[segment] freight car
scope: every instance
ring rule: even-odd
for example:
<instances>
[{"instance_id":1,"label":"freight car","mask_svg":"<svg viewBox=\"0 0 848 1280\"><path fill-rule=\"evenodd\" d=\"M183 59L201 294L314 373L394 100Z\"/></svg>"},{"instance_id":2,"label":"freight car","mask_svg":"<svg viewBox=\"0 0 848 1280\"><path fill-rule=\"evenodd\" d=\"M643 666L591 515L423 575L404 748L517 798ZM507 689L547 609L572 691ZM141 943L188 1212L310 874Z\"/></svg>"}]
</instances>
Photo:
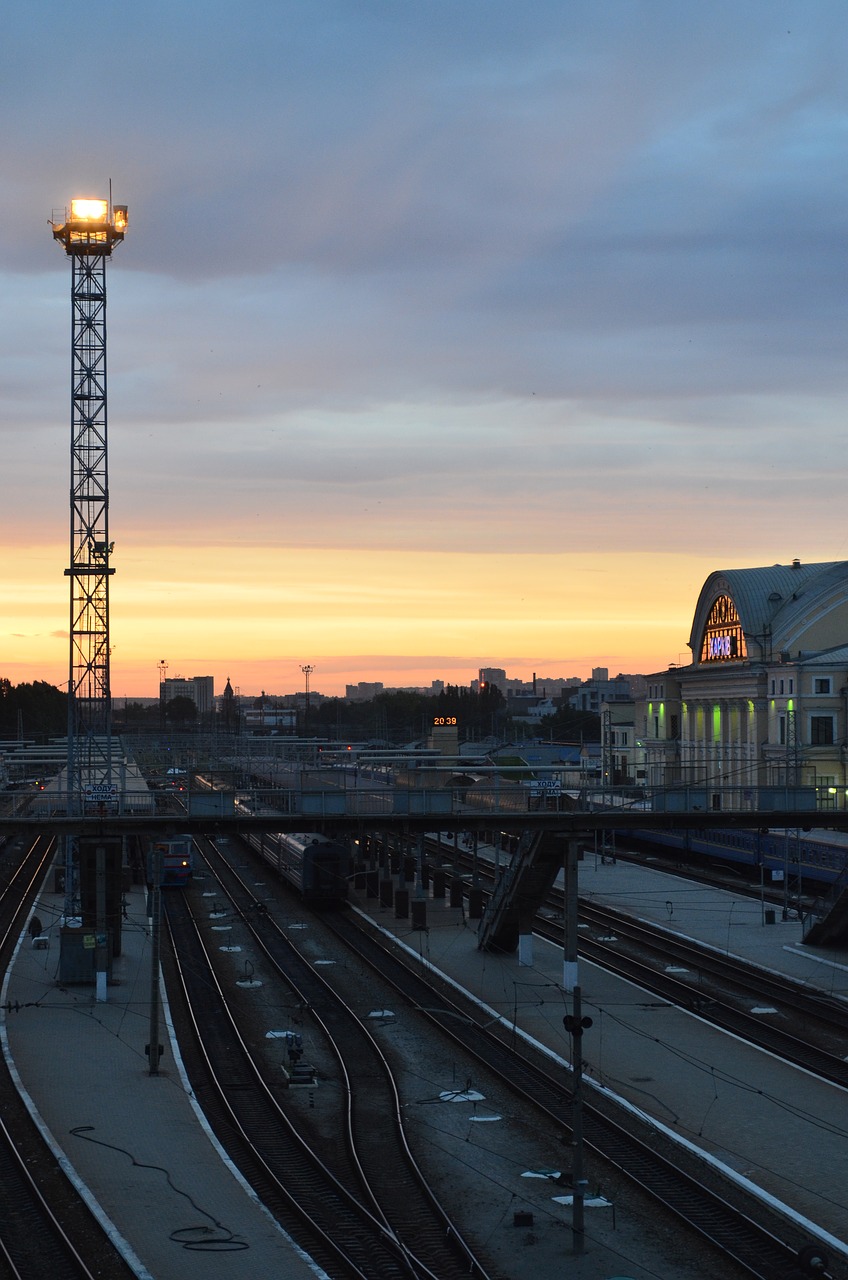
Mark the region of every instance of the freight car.
<instances>
[{"instance_id":1,"label":"freight car","mask_svg":"<svg viewBox=\"0 0 848 1280\"><path fill-rule=\"evenodd\" d=\"M344 842L331 839L319 833L265 833L249 832L244 837L252 848L287 882L294 887L308 904L319 907L338 907L347 899L351 867L350 852Z\"/></svg>"}]
</instances>

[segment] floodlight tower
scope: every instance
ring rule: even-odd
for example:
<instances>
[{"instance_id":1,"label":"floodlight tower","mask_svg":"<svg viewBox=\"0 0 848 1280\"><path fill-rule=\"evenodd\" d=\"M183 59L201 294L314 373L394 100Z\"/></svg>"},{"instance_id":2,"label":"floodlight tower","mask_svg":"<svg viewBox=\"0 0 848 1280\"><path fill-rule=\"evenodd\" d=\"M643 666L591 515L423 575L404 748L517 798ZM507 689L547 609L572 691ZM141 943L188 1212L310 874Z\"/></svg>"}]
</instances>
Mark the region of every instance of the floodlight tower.
<instances>
[{"instance_id":1,"label":"floodlight tower","mask_svg":"<svg viewBox=\"0 0 848 1280\"><path fill-rule=\"evenodd\" d=\"M86 803L106 807L114 794L111 736L109 597L110 558L113 546L109 536L108 507L106 341L106 263L115 245L123 240L127 225L127 206L112 206L111 199L73 199L62 221L51 219L54 239L61 243L71 261L71 302L72 318L71 373L70 561L65 573L70 579L70 664L69 668L67 778L69 814L83 814ZM66 844L66 913L74 914L74 836Z\"/></svg>"}]
</instances>

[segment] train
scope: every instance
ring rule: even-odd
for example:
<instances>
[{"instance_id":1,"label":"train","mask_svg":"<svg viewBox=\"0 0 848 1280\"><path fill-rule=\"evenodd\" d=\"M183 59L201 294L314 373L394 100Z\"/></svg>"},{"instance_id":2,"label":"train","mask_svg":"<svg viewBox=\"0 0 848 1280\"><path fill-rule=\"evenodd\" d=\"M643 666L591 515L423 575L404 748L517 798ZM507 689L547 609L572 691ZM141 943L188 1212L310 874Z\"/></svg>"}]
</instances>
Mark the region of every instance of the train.
<instances>
[{"instance_id":1,"label":"train","mask_svg":"<svg viewBox=\"0 0 848 1280\"><path fill-rule=\"evenodd\" d=\"M624 841L679 850L681 855L698 857L706 862L731 864L740 869L746 867L776 883L787 875L813 885L831 884L848 876L848 835L824 828L800 831L771 828L766 830L711 828L680 830L635 828L617 828L615 835L617 845ZM519 812L540 809L574 810L579 801L578 792L534 795L527 784L502 780L496 785L474 779L463 797L470 808ZM511 848L517 843L514 835L504 841ZM642 804L629 803L631 808L645 808Z\"/></svg>"},{"instance_id":2,"label":"train","mask_svg":"<svg viewBox=\"0 0 848 1280\"><path fill-rule=\"evenodd\" d=\"M193 853L193 841L191 835L181 835L155 841L151 845L148 856L148 883L152 884L156 876L157 867L159 883L161 887L185 887L193 875L194 864Z\"/></svg>"},{"instance_id":3,"label":"train","mask_svg":"<svg viewBox=\"0 0 848 1280\"><path fill-rule=\"evenodd\" d=\"M339 907L347 901L352 870L352 861L348 844L316 832L294 833L272 831L264 832L245 827L241 834L247 845L310 905L319 908ZM280 811L265 804L261 797L242 793L234 795L233 804L235 814L276 816ZM208 778L198 774L197 780L201 787L211 791L218 790Z\"/></svg>"},{"instance_id":4,"label":"train","mask_svg":"<svg viewBox=\"0 0 848 1280\"><path fill-rule=\"evenodd\" d=\"M844 878L848 864L848 841L837 832L821 829L814 832L790 829L738 830L720 828L677 831L630 829L616 832L616 840L626 839L678 850L687 856L696 855L711 863L720 862L761 871L773 881L780 881L787 873L795 878L820 884L828 884Z\"/></svg>"},{"instance_id":5,"label":"train","mask_svg":"<svg viewBox=\"0 0 848 1280\"><path fill-rule=\"evenodd\" d=\"M347 900L352 864L349 850L344 842L330 838L320 833L267 833L247 832L243 837L259 856L272 867L279 876L298 891L304 901L315 907L328 908L339 907Z\"/></svg>"}]
</instances>

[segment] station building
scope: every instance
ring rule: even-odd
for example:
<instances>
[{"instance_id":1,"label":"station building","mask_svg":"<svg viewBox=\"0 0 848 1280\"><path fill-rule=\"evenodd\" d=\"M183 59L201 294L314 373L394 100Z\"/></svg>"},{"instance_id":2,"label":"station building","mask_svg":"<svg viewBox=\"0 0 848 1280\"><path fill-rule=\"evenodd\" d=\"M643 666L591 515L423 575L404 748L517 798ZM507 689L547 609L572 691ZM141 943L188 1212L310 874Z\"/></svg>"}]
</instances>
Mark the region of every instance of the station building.
<instances>
[{"instance_id":1,"label":"station building","mask_svg":"<svg viewBox=\"0 0 848 1280\"><path fill-rule=\"evenodd\" d=\"M695 607L690 637L691 663L648 676L646 695L634 703L634 740L626 770L628 781L656 789L681 786L702 788L708 808L759 806L767 788L802 787L821 809L848 809L848 561L808 564L795 560L789 565L714 571L703 585Z\"/></svg>"}]
</instances>

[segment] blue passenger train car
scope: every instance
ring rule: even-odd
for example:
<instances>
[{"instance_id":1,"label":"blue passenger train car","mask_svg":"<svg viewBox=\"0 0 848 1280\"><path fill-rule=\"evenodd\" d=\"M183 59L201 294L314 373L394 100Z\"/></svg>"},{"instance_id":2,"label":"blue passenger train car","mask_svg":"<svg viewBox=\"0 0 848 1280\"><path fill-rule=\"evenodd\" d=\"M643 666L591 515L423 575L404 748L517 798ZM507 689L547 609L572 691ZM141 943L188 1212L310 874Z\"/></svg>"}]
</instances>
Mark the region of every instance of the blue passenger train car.
<instances>
[{"instance_id":1,"label":"blue passenger train car","mask_svg":"<svg viewBox=\"0 0 848 1280\"><path fill-rule=\"evenodd\" d=\"M705 861L730 863L751 868L760 868L776 880L788 870L794 876L817 883L829 883L838 879L848 867L848 839L841 833L820 828L810 831L771 829L761 831L721 829L692 829L687 831L633 830L618 833L618 838L626 837L636 842L648 842L702 857Z\"/></svg>"}]
</instances>

